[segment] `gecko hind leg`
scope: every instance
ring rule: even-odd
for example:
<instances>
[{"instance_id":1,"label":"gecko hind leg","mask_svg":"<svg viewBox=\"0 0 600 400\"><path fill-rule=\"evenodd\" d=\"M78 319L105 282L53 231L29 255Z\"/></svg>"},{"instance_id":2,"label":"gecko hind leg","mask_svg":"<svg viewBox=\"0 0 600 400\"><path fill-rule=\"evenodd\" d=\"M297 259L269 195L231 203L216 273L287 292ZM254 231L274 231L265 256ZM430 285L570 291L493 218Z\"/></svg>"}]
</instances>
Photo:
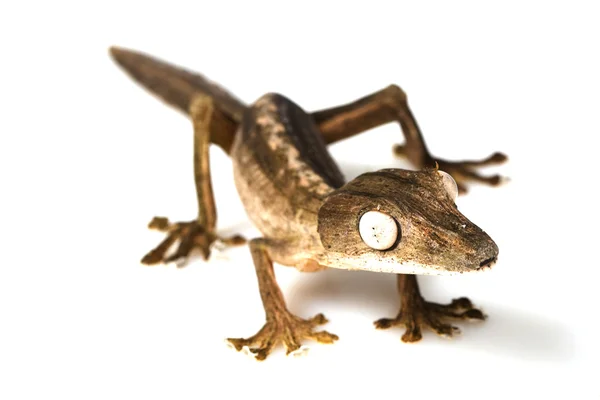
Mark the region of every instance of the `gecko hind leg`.
<instances>
[{"instance_id":1,"label":"gecko hind leg","mask_svg":"<svg viewBox=\"0 0 600 400\"><path fill-rule=\"evenodd\" d=\"M257 360L264 360L277 344L281 343L287 348L287 355L301 349L301 339L311 339L321 343L333 343L339 337L326 331L313 331L316 326L328 323L323 313L308 319L303 319L294 315L288 310L282 293L276 281L272 262L268 254L270 244L268 240L260 239L255 239L250 242L250 248L255 268L261 297L266 316L266 323L256 334L248 338L228 338L229 342L238 352L247 347Z\"/></svg>"},{"instance_id":2,"label":"gecko hind leg","mask_svg":"<svg viewBox=\"0 0 600 400\"><path fill-rule=\"evenodd\" d=\"M507 160L507 155L497 152L482 161L450 161L434 157L430 153L425 143L423 136L408 104L406 95L402 89L394 84L375 93L345 105L312 113L314 119L326 142L330 144L355 135L372 128L391 122L399 123L405 138L405 145L394 145L394 154L405 157L418 168L433 167L437 164L439 168L452 175L457 183L460 193L467 192L466 183L471 182L478 182L494 186L499 185L503 180L501 176L497 175L487 177L476 173L477 168L490 165L501 164Z\"/></svg>"},{"instance_id":3,"label":"gecko hind leg","mask_svg":"<svg viewBox=\"0 0 600 400\"><path fill-rule=\"evenodd\" d=\"M215 233L216 221L216 211L210 176L209 155L209 149L210 141L217 143L216 138L226 137L228 142L235 131L235 126L215 107L212 99L208 96L198 94L190 104L190 113L194 127L194 162L195 180L198 202L198 216L195 221L172 223L165 217L154 217L148 225L150 229L155 229L167 233L167 237L156 247L144 256L141 261L144 265L151 265L187 259L193 249L199 249L204 259L208 259L212 244L219 241L226 245L240 245L245 243L245 239L238 235L226 238L221 238ZM167 255L168 251L176 242L180 243L173 254Z\"/></svg>"},{"instance_id":4,"label":"gecko hind leg","mask_svg":"<svg viewBox=\"0 0 600 400\"><path fill-rule=\"evenodd\" d=\"M398 279L398 286L401 298L401 310L394 319L383 318L374 322L376 329L386 329L396 326L404 326L406 330L402 337L403 342L416 342L422 338L422 328L428 328L437 334L444 337L451 337L456 334L460 333L460 329L450 324L448 320L466 320L483 321L486 317L479 309L475 308L469 299L464 297L453 300L450 304L444 305L426 301L420 293L415 275L409 275L399 274Z\"/></svg>"}]
</instances>

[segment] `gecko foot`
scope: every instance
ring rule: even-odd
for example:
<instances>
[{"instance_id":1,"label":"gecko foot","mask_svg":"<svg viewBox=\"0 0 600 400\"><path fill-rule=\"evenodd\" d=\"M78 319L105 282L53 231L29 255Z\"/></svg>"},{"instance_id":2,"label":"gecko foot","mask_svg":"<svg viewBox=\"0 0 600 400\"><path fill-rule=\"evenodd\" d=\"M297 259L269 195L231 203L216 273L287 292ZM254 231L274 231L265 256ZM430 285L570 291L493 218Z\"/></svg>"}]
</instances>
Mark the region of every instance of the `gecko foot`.
<instances>
[{"instance_id":1,"label":"gecko foot","mask_svg":"<svg viewBox=\"0 0 600 400\"><path fill-rule=\"evenodd\" d=\"M226 245L240 245L246 242L244 238L238 235L227 238L221 238L214 233L208 231L196 221L172 223L165 217L154 217L147 227L167 233L167 237L155 248L148 253L142 258L141 262L146 265L152 265L177 261L186 260L193 249L199 249L204 259L208 260L213 243L219 241ZM180 242L177 248L171 255L167 256L167 253L172 246L176 241Z\"/></svg>"},{"instance_id":2,"label":"gecko foot","mask_svg":"<svg viewBox=\"0 0 600 400\"><path fill-rule=\"evenodd\" d=\"M450 161L434 158L432 161L436 162L440 170L447 172L455 179L460 193L463 194L467 192L466 182L478 182L493 186L497 186L503 183L507 179L499 175L487 176L483 176L476 172L477 168L502 164L509 159L504 153L496 152L486 158L481 160ZM407 156L406 149L403 145L395 145L393 149L394 153L398 156Z\"/></svg>"},{"instance_id":3,"label":"gecko foot","mask_svg":"<svg viewBox=\"0 0 600 400\"><path fill-rule=\"evenodd\" d=\"M444 337L451 337L456 334L460 334L460 329L447 323L447 320L485 320L485 316L479 309L474 308L470 300L464 297L453 300L450 304L444 305L428 302L419 296L406 310L402 309L396 318L392 319L384 318L378 320L374 322L376 329L387 329L398 325L403 326L407 329L401 338L403 342L418 342L422 337L421 328L428 328L437 334Z\"/></svg>"},{"instance_id":4,"label":"gecko foot","mask_svg":"<svg viewBox=\"0 0 600 400\"><path fill-rule=\"evenodd\" d=\"M226 340L233 345L238 352L247 347L257 360L264 360L278 343L282 342L286 348L286 354L290 354L301 349L301 339L311 339L321 343L332 343L336 340L338 340L338 336L325 331L314 332L314 328L319 325L325 324L327 321L323 314L319 314L314 317L307 320L297 317L286 311L282 312L278 312L274 318L268 319L266 323L258 333L251 337L246 339L238 338L230 338Z\"/></svg>"}]
</instances>

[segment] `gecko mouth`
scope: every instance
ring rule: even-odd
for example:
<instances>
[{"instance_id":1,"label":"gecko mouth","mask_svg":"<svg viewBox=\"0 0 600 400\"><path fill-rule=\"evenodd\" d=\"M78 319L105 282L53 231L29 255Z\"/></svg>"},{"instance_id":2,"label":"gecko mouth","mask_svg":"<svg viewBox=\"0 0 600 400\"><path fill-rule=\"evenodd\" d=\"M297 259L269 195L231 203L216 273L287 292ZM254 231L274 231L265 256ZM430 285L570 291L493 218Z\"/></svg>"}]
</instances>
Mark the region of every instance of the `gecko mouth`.
<instances>
[{"instance_id":1,"label":"gecko mouth","mask_svg":"<svg viewBox=\"0 0 600 400\"><path fill-rule=\"evenodd\" d=\"M479 268L478 267L477 271L482 271L491 270L492 266L496 263L497 259L497 257L492 257L481 262Z\"/></svg>"}]
</instances>

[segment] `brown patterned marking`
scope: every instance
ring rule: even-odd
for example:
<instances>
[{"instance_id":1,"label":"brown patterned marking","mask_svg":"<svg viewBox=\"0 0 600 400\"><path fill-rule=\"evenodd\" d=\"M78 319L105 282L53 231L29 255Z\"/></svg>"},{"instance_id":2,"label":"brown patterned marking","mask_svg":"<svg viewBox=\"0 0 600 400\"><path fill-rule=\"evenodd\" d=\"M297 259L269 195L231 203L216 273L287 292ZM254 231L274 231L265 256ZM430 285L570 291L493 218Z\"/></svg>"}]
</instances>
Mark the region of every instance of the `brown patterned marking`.
<instances>
[{"instance_id":1,"label":"brown patterned marking","mask_svg":"<svg viewBox=\"0 0 600 400\"><path fill-rule=\"evenodd\" d=\"M339 169L327 151L321 136L310 116L295 104L283 96L275 94L269 94L260 98L253 106L245 116L242 127L242 131L249 145L255 145L256 157L264 169L276 177L281 169L286 172L282 174L286 181L292 180L300 190L304 188L322 194L327 192L327 186L335 188L343 185L344 179ZM288 182L279 182L285 187Z\"/></svg>"},{"instance_id":2,"label":"brown patterned marking","mask_svg":"<svg viewBox=\"0 0 600 400\"><path fill-rule=\"evenodd\" d=\"M394 85L350 104L307 115L301 108L282 96L270 94L259 99L251 110L225 90L201 76L137 52L115 48L110 50L116 61L136 80L171 104L188 114L191 100L200 93L211 98L217 110L223 114L219 129L210 124L215 134L209 138L228 152L231 148L236 183L241 198L252 220L256 222L266 238L253 241L251 247L267 320L265 327L251 338L231 340L237 349L248 345L259 359L265 358L277 342L283 342L291 352L299 348L301 339L309 338L328 343L338 338L326 332L315 332L314 327L327 321L321 313L308 320L289 314L274 277L272 261L295 266L304 271L320 269L323 265L349 269L353 267L343 263L354 257L359 269L382 269L399 261L385 256L395 252L364 252L356 235L356 216L366 207L390 207L406 229L409 240L402 243L404 259L426 267L427 271L456 269L467 260L465 253L497 252L495 245L480 229L472 225L450 203L439 207L422 189L399 190L411 182L385 175L408 172L388 171L380 176L359 177L339 191L331 192L345 185L343 177L327 150L326 145L388 122L399 122L405 134L407 144L394 147L397 154L407 156L418 168L436 164L455 178L462 192L466 181L478 181L493 185L501 183L499 176L484 177L477 174L474 168L504 162L507 156L497 153L482 161L447 162L430 155L401 89ZM383 319L376 322L379 329L402 323L408 329L403 340L412 341L420 339L421 326L427 326L442 335L452 334L454 328L440 321L440 317L482 319L482 314L465 298L457 299L447 306L427 302L420 296L415 276L399 274L398 285L402 300L402 308L396 319ZM153 221L156 228L181 231L184 241L189 244L189 237L205 238L203 235L189 235L185 232L200 232L200 219L189 224L170 224L164 217ZM338 252L323 249L316 225L325 235L325 247ZM495 260L494 256L478 261L486 267ZM434 191L436 186L422 176L425 186ZM410 236L421 236L411 243ZM242 128L233 133L243 119ZM317 218L317 210L326 214ZM322 223L330 225L322 231Z\"/></svg>"}]
</instances>

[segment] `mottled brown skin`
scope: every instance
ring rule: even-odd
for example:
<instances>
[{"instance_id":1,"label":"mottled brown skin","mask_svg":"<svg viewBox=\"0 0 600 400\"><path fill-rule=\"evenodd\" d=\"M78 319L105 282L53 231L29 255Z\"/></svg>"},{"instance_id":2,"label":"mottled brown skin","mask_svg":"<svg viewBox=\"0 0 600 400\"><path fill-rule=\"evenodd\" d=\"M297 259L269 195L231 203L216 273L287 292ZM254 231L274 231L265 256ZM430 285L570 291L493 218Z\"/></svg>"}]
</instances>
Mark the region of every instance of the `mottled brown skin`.
<instances>
[{"instance_id":1,"label":"mottled brown skin","mask_svg":"<svg viewBox=\"0 0 600 400\"><path fill-rule=\"evenodd\" d=\"M437 172L438 167L453 175L462 193L469 180L498 185L500 177L482 177L475 172L476 167L502 162L507 158L499 152L482 161L451 162L434 158L428 151L402 90L394 85L350 104L310 114L285 97L277 94L268 94L248 106L202 76L137 52L112 47L111 55L133 78L167 102L190 116L193 122L195 135L194 161L199 210L197 220L173 224L163 217L154 217L149 227L167 232L167 238L143 258L145 265L186 259L193 249L199 249L206 260L214 242L218 240L231 245L245 243L242 237L221 238L215 233L216 214L210 178L208 146L215 142L232 157L236 186L249 216L263 236L249 242L266 316L266 325L255 335L246 339L228 339L237 350L247 348L260 360L265 359L277 343L283 343L289 353L299 349L304 338L332 344L339 337L325 331L315 331L316 326L327 322L321 313L309 319L299 318L289 312L275 278L273 262L307 271L331 268L398 271L398 286L402 306L396 318L379 320L374 324L380 329L402 324L407 329L401 340L409 342L421 340L421 328L426 327L441 335L450 336L458 329L448 324L447 319L484 319L483 314L464 297L445 305L427 302L421 296L414 273L470 272L491 265L497 259L498 249L489 236L460 213ZM388 122L399 122L405 135L405 145L395 147L396 154L405 155L420 171L389 169L361 175L348 184L327 150L327 145ZM393 216L403 232L391 249L383 251L370 249L359 237L357 226L362 214L370 210L381 210ZM173 254L167 255L169 248L178 241L178 247Z\"/></svg>"},{"instance_id":2,"label":"mottled brown skin","mask_svg":"<svg viewBox=\"0 0 600 400\"><path fill-rule=\"evenodd\" d=\"M381 269L387 264L394 266L407 262L427 266L427 270L420 272L429 274L462 273L475 271L494 262L499 250L490 237L458 211L453 199L449 196L436 169L427 169L420 171L410 171L398 169L384 169L361 175L329 195L319 210L318 227L321 242L328 252L328 258L336 257L339 261L363 269L377 270L373 260L375 254ZM392 216L401 228L401 238L395 245L384 251L377 251L366 245L355 227L364 213L373 209Z\"/></svg>"}]
</instances>

